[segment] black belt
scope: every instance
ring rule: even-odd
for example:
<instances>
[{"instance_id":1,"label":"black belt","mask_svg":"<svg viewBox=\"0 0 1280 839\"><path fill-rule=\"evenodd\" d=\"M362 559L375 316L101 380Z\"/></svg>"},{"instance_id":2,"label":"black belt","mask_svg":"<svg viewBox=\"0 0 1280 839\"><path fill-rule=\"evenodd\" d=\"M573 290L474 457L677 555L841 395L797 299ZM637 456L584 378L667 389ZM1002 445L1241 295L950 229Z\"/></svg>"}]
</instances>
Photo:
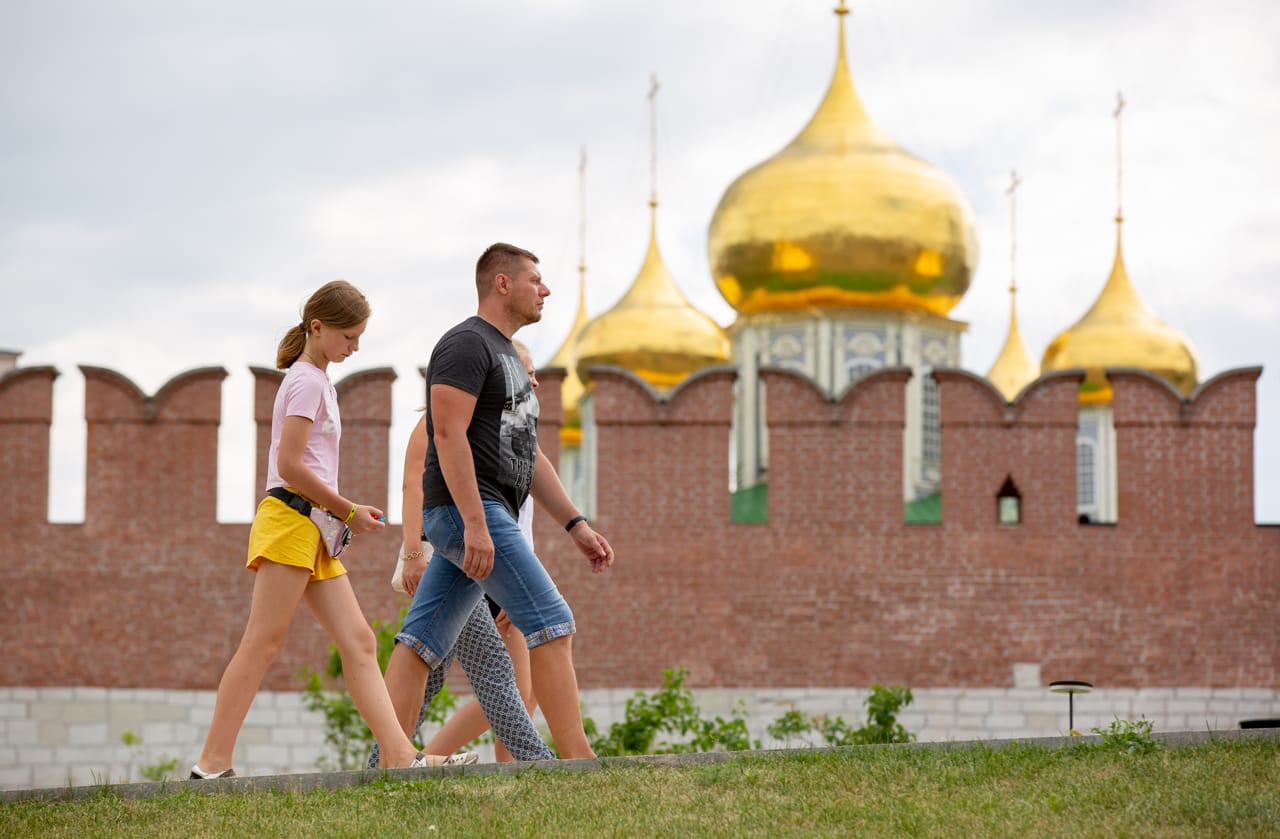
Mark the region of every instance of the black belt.
<instances>
[{"instance_id":1,"label":"black belt","mask_svg":"<svg viewBox=\"0 0 1280 839\"><path fill-rule=\"evenodd\" d=\"M301 496L282 487L277 487L268 491L267 495L275 498L281 501L304 516L309 517L312 509L312 504Z\"/></svg>"}]
</instances>

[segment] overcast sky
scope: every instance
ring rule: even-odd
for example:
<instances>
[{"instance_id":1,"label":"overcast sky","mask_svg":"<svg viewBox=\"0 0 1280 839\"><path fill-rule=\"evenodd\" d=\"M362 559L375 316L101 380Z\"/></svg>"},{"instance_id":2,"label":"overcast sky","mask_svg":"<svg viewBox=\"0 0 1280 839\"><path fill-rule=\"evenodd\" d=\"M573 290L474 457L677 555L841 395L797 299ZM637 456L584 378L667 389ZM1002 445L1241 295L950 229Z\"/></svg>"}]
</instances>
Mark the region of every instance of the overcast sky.
<instances>
[{"instance_id":1,"label":"overcast sky","mask_svg":"<svg viewBox=\"0 0 1280 839\"><path fill-rule=\"evenodd\" d=\"M250 365L272 366L277 341L314 287L339 276L364 289L375 309L361 352L333 375L384 365L396 368L392 463L397 463L422 394L418 369L441 332L475 310L470 273L479 250L499 238L534 249L553 292L542 323L522 333L542 364L563 340L576 304L579 147L588 147L587 225L588 307L593 315L610 307L637 274L647 241L649 76L659 76L659 243L674 277L693 302L726 326L734 317L709 278L705 239L711 215L732 179L787 144L814 111L831 77L837 36L832 0L610 0L283 2L6 0L0 10L0 348L22 350L21 364L57 366L51 515L70 522L83 517L83 383L77 364L113 367L152 394L174 375L197 366L225 366L219 511L222 520L248 521L254 505ZM1020 171L1018 267L1022 329L1033 357L1089 307L1107 278L1115 246L1115 95L1125 94L1125 254L1131 277L1144 300L1197 347L1203 379L1229 368L1263 364L1256 439L1256 509L1260 521L1280 522L1280 310L1280 4L1270 0L1081 0L1072 4L1013 0L857 0L849 17L850 66L868 113L903 146L955 178L975 209L982 255L970 291L951 316L971 324L963 345L965 367L985 374L1004 340L1008 314L1010 169Z\"/></svg>"}]
</instances>

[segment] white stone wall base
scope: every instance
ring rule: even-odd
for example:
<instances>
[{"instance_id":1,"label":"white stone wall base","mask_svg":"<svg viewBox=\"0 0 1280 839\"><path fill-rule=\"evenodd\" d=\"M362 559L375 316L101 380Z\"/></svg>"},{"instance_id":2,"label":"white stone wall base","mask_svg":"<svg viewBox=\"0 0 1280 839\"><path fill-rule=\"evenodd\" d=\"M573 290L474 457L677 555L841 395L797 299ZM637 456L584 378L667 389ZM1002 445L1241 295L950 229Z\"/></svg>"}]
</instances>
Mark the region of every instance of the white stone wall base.
<instances>
[{"instance_id":1,"label":"white stone wall base","mask_svg":"<svg viewBox=\"0 0 1280 839\"><path fill-rule=\"evenodd\" d=\"M0 687L0 789L25 789L142 781L141 769L176 757L178 763L170 778L185 778L201 749L214 704L214 692L137 689ZM1068 698L1038 685L1038 673L1018 667L1013 688L938 688L913 690L914 700L897 718L920 741L1011 739L1059 736L1068 733ZM1075 699L1075 728L1086 734L1115 720L1151 719L1155 731L1232 730L1244 719L1280 717L1280 689L1181 687L1114 689L1100 688ZM307 711L298 692L262 692L256 697L237 743L233 764L241 776L316 772L327 752L321 716ZM738 706L744 709L751 737L765 748L798 747L821 742L777 741L767 735L766 727L787 711L842 717L853 729L865 724L867 689L812 688L694 690L703 717L729 717ZM631 689L583 691L582 704L601 732L625 717L625 702L637 692ZM483 761L493 761L492 745L477 746ZM127 731L141 739L134 747L121 742ZM534 720L545 733L546 723L538 713Z\"/></svg>"}]
</instances>

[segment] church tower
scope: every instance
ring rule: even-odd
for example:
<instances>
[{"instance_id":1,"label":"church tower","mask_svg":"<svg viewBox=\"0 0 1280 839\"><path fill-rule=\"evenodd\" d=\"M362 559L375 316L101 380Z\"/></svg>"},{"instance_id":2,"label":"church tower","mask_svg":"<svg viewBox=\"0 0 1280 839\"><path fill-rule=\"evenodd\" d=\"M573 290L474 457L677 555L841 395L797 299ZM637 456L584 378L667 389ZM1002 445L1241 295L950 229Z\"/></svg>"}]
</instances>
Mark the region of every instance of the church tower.
<instances>
[{"instance_id":1,"label":"church tower","mask_svg":"<svg viewBox=\"0 0 1280 839\"><path fill-rule=\"evenodd\" d=\"M651 156L650 229L644 261L630 287L612 308L583 325L575 343L576 373L586 390L580 400L581 458L585 468L584 490L575 500L589 512L594 506L594 465L590 368L599 365L617 366L633 372L663 396L696 370L728 362L730 343L723 329L708 315L694 307L682 293L663 261L657 238L657 190L656 97L659 85L654 77L649 95Z\"/></svg>"},{"instance_id":2,"label":"church tower","mask_svg":"<svg viewBox=\"0 0 1280 839\"><path fill-rule=\"evenodd\" d=\"M582 430L579 406L585 389L578 375L576 346L578 339L589 320L586 305L586 176L587 152L584 146L581 151L579 167L579 257L577 269L579 278L577 308L575 318L565 339L546 366L566 369L566 375L561 387L561 401L563 413L560 460L558 470L562 482L573 499L582 506L585 495L586 467L582 457Z\"/></svg>"},{"instance_id":3,"label":"church tower","mask_svg":"<svg viewBox=\"0 0 1280 839\"><path fill-rule=\"evenodd\" d=\"M973 211L953 180L899 146L867 116L856 92L846 58L845 19L849 11L843 0L837 8L838 44L834 74L824 98L810 121L784 149L741 175L724 194L711 221L708 240L709 262L718 290L739 315L731 328L734 362L740 372L734 422L735 484L738 493L760 494L767 485L769 454L764 415L765 391L757 372L764 367L785 367L806 375L834 398L867 373L884 367L907 366L916 372L908 386L903 495L908 502L930 497L939 490L941 459L937 388L927 373L935 367L959 367L962 323L946 317L968 289L978 256Z\"/></svg>"},{"instance_id":4,"label":"church tower","mask_svg":"<svg viewBox=\"0 0 1280 839\"><path fill-rule=\"evenodd\" d=\"M1197 384L1198 365L1193 347L1178 331L1163 322L1140 297L1129 276L1122 252L1122 113L1126 102L1118 93L1114 116L1116 123L1117 175L1116 248L1111 273L1098 298L1082 318L1052 340L1042 358L1042 372L1081 368L1087 372L1079 394L1081 407L1077 441L1077 497L1080 520L1108 524L1117 521L1115 433L1111 409L1112 391L1104 373L1106 367L1131 367L1147 370L1168 380L1184 397L1190 394Z\"/></svg>"},{"instance_id":5,"label":"church tower","mask_svg":"<svg viewBox=\"0 0 1280 839\"><path fill-rule=\"evenodd\" d=\"M1028 352L1018 327L1016 297L1017 292L1016 271L1016 192L1021 183L1015 170L1011 175L1011 182L1007 193L1010 197L1011 228L1010 269L1010 320L1006 341L986 377L1001 393L1007 402L1014 400L1024 387L1039 377L1039 367L1032 359Z\"/></svg>"}]
</instances>

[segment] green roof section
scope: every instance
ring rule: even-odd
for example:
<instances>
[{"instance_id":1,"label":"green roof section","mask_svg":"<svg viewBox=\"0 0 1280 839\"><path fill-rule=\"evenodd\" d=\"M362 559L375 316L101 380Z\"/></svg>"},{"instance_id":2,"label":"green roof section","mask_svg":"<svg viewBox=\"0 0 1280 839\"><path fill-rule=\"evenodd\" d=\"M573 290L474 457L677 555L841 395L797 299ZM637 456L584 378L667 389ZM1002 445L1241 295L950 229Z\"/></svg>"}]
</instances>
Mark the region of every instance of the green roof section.
<instances>
[{"instance_id":1,"label":"green roof section","mask_svg":"<svg viewBox=\"0 0 1280 839\"><path fill-rule=\"evenodd\" d=\"M768 489L766 482L731 493L731 523L767 523Z\"/></svg>"},{"instance_id":2,"label":"green roof section","mask_svg":"<svg viewBox=\"0 0 1280 839\"><path fill-rule=\"evenodd\" d=\"M907 524L940 524L942 520L942 500L940 491L905 503L905 514L904 519Z\"/></svg>"}]
</instances>

